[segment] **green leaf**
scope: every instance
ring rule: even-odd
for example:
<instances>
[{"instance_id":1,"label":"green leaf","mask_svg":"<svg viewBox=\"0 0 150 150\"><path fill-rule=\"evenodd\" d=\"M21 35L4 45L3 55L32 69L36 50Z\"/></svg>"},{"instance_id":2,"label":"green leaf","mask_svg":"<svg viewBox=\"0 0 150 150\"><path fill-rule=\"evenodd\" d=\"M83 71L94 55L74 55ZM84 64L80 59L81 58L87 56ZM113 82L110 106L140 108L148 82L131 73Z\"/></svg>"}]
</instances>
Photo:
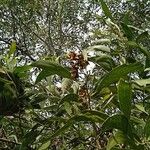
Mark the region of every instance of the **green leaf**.
<instances>
[{"instance_id":1,"label":"green leaf","mask_svg":"<svg viewBox=\"0 0 150 150\"><path fill-rule=\"evenodd\" d=\"M140 111L145 113L148 114L145 110L144 105L143 107L143 103L137 103L139 104L135 104L135 107L140 110Z\"/></svg>"},{"instance_id":2,"label":"green leaf","mask_svg":"<svg viewBox=\"0 0 150 150\"><path fill-rule=\"evenodd\" d=\"M123 144L126 143L127 139L127 136L122 133L124 132L119 131L115 133L115 135L109 138L106 148L106 150L110 150L115 146L119 144Z\"/></svg>"},{"instance_id":3,"label":"green leaf","mask_svg":"<svg viewBox=\"0 0 150 150\"><path fill-rule=\"evenodd\" d=\"M39 60L41 61L34 62L31 66L43 69L38 76L36 80L36 83L49 76L54 75L56 74L65 78L70 78L71 76L70 72L65 68L58 64L50 62L45 60L45 61L43 60Z\"/></svg>"},{"instance_id":4,"label":"green leaf","mask_svg":"<svg viewBox=\"0 0 150 150\"><path fill-rule=\"evenodd\" d=\"M21 66L15 67L14 72L14 73L19 74L20 72L24 72L29 70L33 67L29 65L23 65L25 66Z\"/></svg>"},{"instance_id":5,"label":"green leaf","mask_svg":"<svg viewBox=\"0 0 150 150\"><path fill-rule=\"evenodd\" d=\"M118 97L119 101L120 109L124 114L127 118L129 118L131 113L131 107L132 93L132 89L130 84L121 79L119 82L118 87Z\"/></svg>"},{"instance_id":6,"label":"green leaf","mask_svg":"<svg viewBox=\"0 0 150 150\"><path fill-rule=\"evenodd\" d=\"M139 42L145 39L146 38L148 38L149 34L148 35L148 31L144 31L146 32L142 32L136 39L137 42Z\"/></svg>"},{"instance_id":7,"label":"green leaf","mask_svg":"<svg viewBox=\"0 0 150 150\"><path fill-rule=\"evenodd\" d=\"M137 79L139 80L134 80L134 82L141 86L145 86L144 87L149 84L150 86L150 79Z\"/></svg>"},{"instance_id":8,"label":"green leaf","mask_svg":"<svg viewBox=\"0 0 150 150\"><path fill-rule=\"evenodd\" d=\"M74 124L81 121L88 122L95 122L93 123L97 122L101 122L102 121L100 117L97 115L93 115L91 116L83 114L79 114L81 115L77 115L73 117L66 122L64 126L59 129L53 134L49 137L48 136L47 140L44 140L44 144L43 142L42 146L47 143L47 142L55 137L60 135L61 134L62 134L70 127Z\"/></svg>"},{"instance_id":9,"label":"green leaf","mask_svg":"<svg viewBox=\"0 0 150 150\"><path fill-rule=\"evenodd\" d=\"M129 123L127 118L123 115L117 115L119 114L115 115L114 115L110 117L102 124L102 128L101 129L102 133L103 133L108 130L114 129L118 129L122 131L124 133L130 136L131 138L132 136L132 132L131 127Z\"/></svg>"},{"instance_id":10,"label":"green leaf","mask_svg":"<svg viewBox=\"0 0 150 150\"><path fill-rule=\"evenodd\" d=\"M146 137L146 138L150 137L150 119L148 119L144 128L144 133Z\"/></svg>"},{"instance_id":11,"label":"green leaf","mask_svg":"<svg viewBox=\"0 0 150 150\"><path fill-rule=\"evenodd\" d=\"M98 92L103 88L108 86L113 83L117 83L115 82L119 81L119 79L124 77L128 75L127 74L132 72L141 71L143 70L143 65L140 63L134 63L132 64L124 64L119 66L115 68L107 74L99 81L98 81L96 89L96 92Z\"/></svg>"},{"instance_id":12,"label":"green leaf","mask_svg":"<svg viewBox=\"0 0 150 150\"><path fill-rule=\"evenodd\" d=\"M100 111L92 110L86 110L82 112L84 114L88 116L93 116L91 115L96 116L97 116L101 118L102 120L106 120L109 116L106 114Z\"/></svg>"},{"instance_id":13,"label":"green leaf","mask_svg":"<svg viewBox=\"0 0 150 150\"><path fill-rule=\"evenodd\" d=\"M26 77L28 75L27 72L28 71L33 67L29 65L24 65L26 66L21 66L15 67L14 72L18 77Z\"/></svg>"},{"instance_id":14,"label":"green leaf","mask_svg":"<svg viewBox=\"0 0 150 150\"><path fill-rule=\"evenodd\" d=\"M131 115L130 119L133 123L138 124L142 126L145 126L145 121L144 123L143 119L132 116Z\"/></svg>"},{"instance_id":15,"label":"green leaf","mask_svg":"<svg viewBox=\"0 0 150 150\"><path fill-rule=\"evenodd\" d=\"M134 37L132 30L125 24L123 23L121 23L125 36L129 39L127 40L132 40Z\"/></svg>"},{"instance_id":16,"label":"green leaf","mask_svg":"<svg viewBox=\"0 0 150 150\"><path fill-rule=\"evenodd\" d=\"M110 48L108 46L102 45L96 45L88 47L88 50L103 51L102 52L110 53Z\"/></svg>"},{"instance_id":17,"label":"green leaf","mask_svg":"<svg viewBox=\"0 0 150 150\"><path fill-rule=\"evenodd\" d=\"M13 55L16 50L16 42L14 41L13 40L10 46L10 49L8 53L9 56L9 58L12 53Z\"/></svg>"},{"instance_id":18,"label":"green leaf","mask_svg":"<svg viewBox=\"0 0 150 150\"><path fill-rule=\"evenodd\" d=\"M78 99L78 95L76 94L69 94L65 96L65 98L64 96L60 102L60 104L64 104L62 103L67 102L73 103L71 102L76 101L77 103Z\"/></svg>"},{"instance_id":19,"label":"green leaf","mask_svg":"<svg viewBox=\"0 0 150 150\"><path fill-rule=\"evenodd\" d=\"M127 45L134 48L138 48L136 49L138 50L146 56L145 68L146 68L150 67L150 54L149 50L145 47L144 47L141 45L140 45L133 41L129 41L128 40Z\"/></svg>"},{"instance_id":20,"label":"green leaf","mask_svg":"<svg viewBox=\"0 0 150 150\"><path fill-rule=\"evenodd\" d=\"M130 10L126 13L125 14L123 18L123 22L126 24L129 24L130 22L130 17L131 11Z\"/></svg>"},{"instance_id":21,"label":"green leaf","mask_svg":"<svg viewBox=\"0 0 150 150\"><path fill-rule=\"evenodd\" d=\"M38 150L47 150L50 145L50 141L45 142L47 143L41 144L43 145L39 147Z\"/></svg>"},{"instance_id":22,"label":"green leaf","mask_svg":"<svg viewBox=\"0 0 150 150\"><path fill-rule=\"evenodd\" d=\"M72 113L72 107L70 103L68 102L64 102L64 107L68 115L69 113L70 117Z\"/></svg>"},{"instance_id":23,"label":"green leaf","mask_svg":"<svg viewBox=\"0 0 150 150\"><path fill-rule=\"evenodd\" d=\"M103 56L100 56L89 58L89 60L95 63L96 63L102 67L104 67L102 68L109 71L113 69L112 68L116 65L115 64L113 60L110 56L106 55L101 55Z\"/></svg>"},{"instance_id":24,"label":"green leaf","mask_svg":"<svg viewBox=\"0 0 150 150\"><path fill-rule=\"evenodd\" d=\"M71 86L73 82L72 80L67 78L63 78L61 85L61 90L62 88L63 93L69 89L70 89Z\"/></svg>"},{"instance_id":25,"label":"green leaf","mask_svg":"<svg viewBox=\"0 0 150 150\"><path fill-rule=\"evenodd\" d=\"M99 0L101 6L103 11L104 11L104 13L106 16L107 17L111 19L112 20L114 20L110 11L107 5L103 0Z\"/></svg>"},{"instance_id":26,"label":"green leaf","mask_svg":"<svg viewBox=\"0 0 150 150\"><path fill-rule=\"evenodd\" d=\"M32 128L33 129L25 134L27 135L25 135L22 143L19 150L26 150L28 145L32 144L36 139L36 138L39 134L41 132L36 129L40 126L37 124Z\"/></svg>"}]
</instances>

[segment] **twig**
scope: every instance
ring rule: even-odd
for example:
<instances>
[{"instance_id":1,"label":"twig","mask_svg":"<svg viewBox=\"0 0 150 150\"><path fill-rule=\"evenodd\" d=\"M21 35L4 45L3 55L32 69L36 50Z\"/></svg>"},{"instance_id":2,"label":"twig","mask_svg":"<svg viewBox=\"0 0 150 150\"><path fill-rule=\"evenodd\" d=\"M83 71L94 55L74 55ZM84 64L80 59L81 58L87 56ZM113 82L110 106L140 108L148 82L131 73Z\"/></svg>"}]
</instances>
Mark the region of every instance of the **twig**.
<instances>
[{"instance_id":1,"label":"twig","mask_svg":"<svg viewBox=\"0 0 150 150\"><path fill-rule=\"evenodd\" d=\"M18 145L21 145L21 143L18 143L13 141L7 140L9 139L0 138L0 140L1 142L10 143Z\"/></svg>"}]
</instances>

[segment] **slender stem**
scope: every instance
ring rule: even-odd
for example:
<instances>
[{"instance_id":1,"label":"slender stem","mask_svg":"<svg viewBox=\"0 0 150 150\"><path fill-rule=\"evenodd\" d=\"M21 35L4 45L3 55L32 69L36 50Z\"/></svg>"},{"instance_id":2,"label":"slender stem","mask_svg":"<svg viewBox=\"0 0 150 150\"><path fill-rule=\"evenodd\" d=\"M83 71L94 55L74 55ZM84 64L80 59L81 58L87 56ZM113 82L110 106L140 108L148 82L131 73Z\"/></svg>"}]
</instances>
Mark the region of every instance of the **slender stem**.
<instances>
[{"instance_id":1,"label":"slender stem","mask_svg":"<svg viewBox=\"0 0 150 150\"><path fill-rule=\"evenodd\" d=\"M1 142L10 143L18 145L21 145L21 143L19 143L12 141L9 140L4 138L0 138L0 140Z\"/></svg>"}]
</instances>

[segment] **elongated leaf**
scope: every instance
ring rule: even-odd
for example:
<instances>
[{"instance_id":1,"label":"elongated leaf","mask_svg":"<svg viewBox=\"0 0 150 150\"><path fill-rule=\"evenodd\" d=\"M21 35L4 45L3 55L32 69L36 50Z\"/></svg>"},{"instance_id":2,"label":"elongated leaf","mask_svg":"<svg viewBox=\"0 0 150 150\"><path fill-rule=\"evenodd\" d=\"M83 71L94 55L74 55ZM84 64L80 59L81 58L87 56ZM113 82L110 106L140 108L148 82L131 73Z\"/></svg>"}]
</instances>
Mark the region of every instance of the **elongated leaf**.
<instances>
[{"instance_id":1,"label":"elongated leaf","mask_svg":"<svg viewBox=\"0 0 150 150\"><path fill-rule=\"evenodd\" d=\"M115 135L110 138L107 144L106 150L110 150L115 146L118 144L124 144L127 140L127 136L122 133L124 132L119 131L115 133Z\"/></svg>"},{"instance_id":2,"label":"elongated leaf","mask_svg":"<svg viewBox=\"0 0 150 150\"><path fill-rule=\"evenodd\" d=\"M50 141L48 141L45 143L41 146L40 146L38 150L47 150L50 145Z\"/></svg>"},{"instance_id":3,"label":"elongated leaf","mask_svg":"<svg viewBox=\"0 0 150 150\"><path fill-rule=\"evenodd\" d=\"M137 103L139 104L135 104L135 107L142 112L147 113L145 114L149 114L145 111L144 105L143 107L143 103Z\"/></svg>"},{"instance_id":4,"label":"elongated leaf","mask_svg":"<svg viewBox=\"0 0 150 150\"><path fill-rule=\"evenodd\" d=\"M128 39L128 40L132 40L134 37L132 30L125 24L123 23L121 23L124 33Z\"/></svg>"},{"instance_id":5,"label":"elongated leaf","mask_svg":"<svg viewBox=\"0 0 150 150\"><path fill-rule=\"evenodd\" d=\"M17 67L14 69L14 73L19 74L20 72L24 72L29 70L33 67L29 65L26 65Z\"/></svg>"},{"instance_id":6,"label":"elongated leaf","mask_svg":"<svg viewBox=\"0 0 150 150\"><path fill-rule=\"evenodd\" d=\"M131 109L131 105L132 93L132 89L130 84L126 82L121 79L119 82L118 89L118 97L119 101L120 109L124 114L128 119L130 117Z\"/></svg>"},{"instance_id":7,"label":"elongated leaf","mask_svg":"<svg viewBox=\"0 0 150 150\"><path fill-rule=\"evenodd\" d=\"M144 123L143 119L132 116L131 117L130 119L133 123L138 124L142 126L145 126L145 121Z\"/></svg>"},{"instance_id":8,"label":"elongated leaf","mask_svg":"<svg viewBox=\"0 0 150 150\"><path fill-rule=\"evenodd\" d=\"M102 45L93 45L95 46L91 46L87 49L91 50L100 51L110 53L110 48L108 46Z\"/></svg>"},{"instance_id":9,"label":"elongated leaf","mask_svg":"<svg viewBox=\"0 0 150 150\"><path fill-rule=\"evenodd\" d=\"M102 124L102 133L103 133L108 130L114 129L118 129L122 131L124 133L130 136L131 138L132 136L132 132L131 127L129 123L127 118L123 115L114 115L110 117Z\"/></svg>"},{"instance_id":10,"label":"elongated leaf","mask_svg":"<svg viewBox=\"0 0 150 150\"><path fill-rule=\"evenodd\" d=\"M128 45L131 47L137 48L138 50L146 56L146 60L145 65L146 68L150 67L150 53L148 49L147 48L140 45L133 41L128 41L127 44Z\"/></svg>"},{"instance_id":11,"label":"elongated leaf","mask_svg":"<svg viewBox=\"0 0 150 150\"><path fill-rule=\"evenodd\" d=\"M148 119L144 128L144 131L145 135L147 138L150 137L150 119Z\"/></svg>"},{"instance_id":12,"label":"elongated leaf","mask_svg":"<svg viewBox=\"0 0 150 150\"><path fill-rule=\"evenodd\" d=\"M101 4L102 10L103 10L105 15L112 20L113 20L113 18L109 9L107 5L103 0L99 0L100 4Z\"/></svg>"},{"instance_id":13,"label":"elongated leaf","mask_svg":"<svg viewBox=\"0 0 150 150\"><path fill-rule=\"evenodd\" d=\"M38 76L36 80L36 83L49 76L52 75L56 74L65 78L70 78L71 76L70 72L65 68L58 64L53 63L48 61L47 61L42 60L38 61L32 64L32 66L37 67L43 69Z\"/></svg>"},{"instance_id":14,"label":"elongated leaf","mask_svg":"<svg viewBox=\"0 0 150 150\"><path fill-rule=\"evenodd\" d=\"M150 85L150 79L140 79L133 81L136 82L138 85L143 86Z\"/></svg>"},{"instance_id":15,"label":"elongated leaf","mask_svg":"<svg viewBox=\"0 0 150 150\"><path fill-rule=\"evenodd\" d=\"M13 40L10 46L10 49L8 54L10 58L10 56L12 53L13 55L16 50L16 42L14 41Z\"/></svg>"},{"instance_id":16,"label":"elongated leaf","mask_svg":"<svg viewBox=\"0 0 150 150\"><path fill-rule=\"evenodd\" d=\"M106 114L100 111L92 110L87 110L83 111L83 113L89 116L89 115L93 116L91 115L96 116L97 116L101 118L102 120L106 120L109 116Z\"/></svg>"},{"instance_id":17,"label":"elongated leaf","mask_svg":"<svg viewBox=\"0 0 150 150\"><path fill-rule=\"evenodd\" d=\"M49 137L48 136L47 140L44 140L44 142L41 146L40 148L44 146L42 145L46 145L47 142L53 138L60 135L61 134L62 134L70 127L75 123L82 121L87 122L101 122L101 118L97 115L87 116L89 115L82 114L81 115L77 115L68 120L64 126L59 129L53 134Z\"/></svg>"},{"instance_id":18,"label":"elongated leaf","mask_svg":"<svg viewBox=\"0 0 150 150\"><path fill-rule=\"evenodd\" d=\"M115 68L106 75L99 81L98 80L96 92L98 92L103 88L108 86L113 83L117 83L115 82L119 81L119 79L124 77L129 73L138 71L142 71L143 69L143 65L140 63L136 63L132 64L124 64Z\"/></svg>"},{"instance_id":19,"label":"elongated leaf","mask_svg":"<svg viewBox=\"0 0 150 150\"><path fill-rule=\"evenodd\" d=\"M78 95L76 94L69 94L64 97L63 98L60 102L60 104L63 104L65 102L70 102L70 103L74 101L78 101Z\"/></svg>"},{"instance_id":20,"label":"elongated leaf","mask_svg":"<svg viewBox=\"0 0 150 150\"><path fill-rule=\"evenodd\" d=\"M142 33L136 38L137 43L138 42L139 42L145 39L146 38L148 38L149 34L148 35L148 31L146 31Z\"/></svg>"},{"instance_id":21,"label":"elongated leaf","mask_svg":"<svg viewBox=\"0 0 150 150\"><path fill-rule=\"evenodd\" d=\"M110 56L106 55L102 55L102 56L95 57L91 57L89 60L95 63L96 63L102 67L106 70L111 71L109 70L113 70L111 69L115 66L114 62Z\"/></svg>"},{"instance_id":22,"label":"elongated leaf","mask_svg":"<svg viewBox=\"0 0 150 150\"><path fill-rule=\"evenodd\" d=\"M21 146L19 150L26 150L28 145L31 144L35 141L37 136L39 135L40 131L37 130L37 129L39 125L37 123L32 129L32 130L27 133L24 138Z\"/></svg>"},{"instance_id":23,"label":"elongated leaf","mask_svg":"<svg viewBox=\"0 0 150 150\"><path fill-rule=\"evenodd\" d=\"M71 86L73 82L71 79L65 78L62 80L61 86L61 90L62 88L63 93L69 89L70 89Z\"/></svg>"}]
</instances>

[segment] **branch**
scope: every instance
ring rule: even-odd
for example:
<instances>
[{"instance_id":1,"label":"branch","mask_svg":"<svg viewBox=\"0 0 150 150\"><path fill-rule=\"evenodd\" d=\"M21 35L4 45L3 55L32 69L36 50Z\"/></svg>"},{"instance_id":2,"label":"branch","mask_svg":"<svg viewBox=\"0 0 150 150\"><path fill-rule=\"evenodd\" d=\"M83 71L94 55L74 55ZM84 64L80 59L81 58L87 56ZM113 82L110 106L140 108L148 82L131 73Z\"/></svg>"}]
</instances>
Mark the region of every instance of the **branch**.
<instances>
[{"instance_id":1,"label":"branch","mask_svg":"<svg viewBox=\"0 0 150 150\"><path fill-rule=\"evenodd\" d=\"M1 142L10 143L18 145L21 145L21 143L18 143L13 141L7 140L9 139L0 138L0 140Z\"/></svg>"},{"instance_id":2,"label":"branch","mask_svg":"<svg viewBox=\"0 0 150 150\"><path fill-rule=\"evenodd\" d=\"M16 48L21 51L22 54L28 56L32 61L36 61L35 60L27 51L25 51L20 47L16 44ZM10 39L4 39L0 37L0 41L1 41L9 45L11 45Z\"/></svg>"}]
</instances>

